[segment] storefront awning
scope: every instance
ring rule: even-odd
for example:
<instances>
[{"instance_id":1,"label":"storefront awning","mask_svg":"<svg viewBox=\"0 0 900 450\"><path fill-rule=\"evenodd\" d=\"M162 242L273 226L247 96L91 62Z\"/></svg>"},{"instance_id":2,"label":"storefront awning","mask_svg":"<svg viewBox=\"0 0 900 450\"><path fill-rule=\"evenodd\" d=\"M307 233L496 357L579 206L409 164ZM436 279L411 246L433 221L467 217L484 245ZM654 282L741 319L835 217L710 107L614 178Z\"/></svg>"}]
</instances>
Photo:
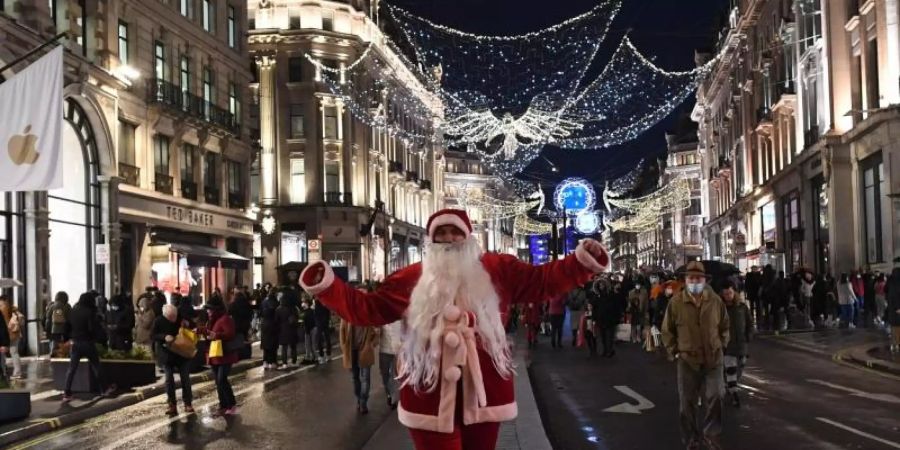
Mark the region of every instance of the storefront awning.
<instances>
[{"instance_id":1,"label":"storefront awning","mask_svg":"<svg viewBox=\"0 0 900 450\"><path fill-rule=\"evenodd\" d=\"M193 266L216 267L221 263L223 268L246 270L249 268L249 259L233 253L220 249L212 247L198 245L178 243L161 243L169 246L171 252L179 253L186 256L188 264Z\"/></svg>"}]
</instances>

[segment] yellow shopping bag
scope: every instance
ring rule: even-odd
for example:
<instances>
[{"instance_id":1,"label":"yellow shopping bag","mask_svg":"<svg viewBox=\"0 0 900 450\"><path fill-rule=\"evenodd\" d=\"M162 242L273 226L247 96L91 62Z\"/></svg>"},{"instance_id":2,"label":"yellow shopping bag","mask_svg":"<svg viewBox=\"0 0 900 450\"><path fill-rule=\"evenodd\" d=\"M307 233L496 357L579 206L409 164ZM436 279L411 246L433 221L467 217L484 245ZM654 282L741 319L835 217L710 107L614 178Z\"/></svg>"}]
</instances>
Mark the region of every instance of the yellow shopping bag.
<instances>
[{"instance_id":1,"label":"yellow shopping bag","mask_svg":"<svg viewBox=\"0 0 900 450\"><path fill-rule=\"evenodd\" d=\"M195 344L198 342L198 336L191 330L187 328L182 327L179 332L179 334L188 340Z\"/></svg>"},{"instance_id":2,"label":"yellow shopping bag","mask_svg":"<svg viewBox=\"0 0 900 450\"><path fill-rule=\"evenodd\" d=\"M211 358L218 357L224 357L224 351L223 344L222 340L217 339L211 342L210 344L208 356Z\"/></svg>"}]
</instances>

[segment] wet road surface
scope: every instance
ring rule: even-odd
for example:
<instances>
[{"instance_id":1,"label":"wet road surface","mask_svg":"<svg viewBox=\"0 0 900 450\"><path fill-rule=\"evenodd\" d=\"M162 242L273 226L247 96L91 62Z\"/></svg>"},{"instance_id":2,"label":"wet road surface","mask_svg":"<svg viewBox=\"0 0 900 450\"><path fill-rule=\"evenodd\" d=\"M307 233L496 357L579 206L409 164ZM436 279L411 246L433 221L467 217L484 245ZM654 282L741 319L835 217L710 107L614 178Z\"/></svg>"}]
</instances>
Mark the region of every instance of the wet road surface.
<instances>
[{"instance_id":1,"label":"wet road surface","mask_svg":"<svg viewBox=\"0 0 900 450\"><path fill-rule=\"evenodd\" d=\"M742 408L727 405L722 443L726 449L888 449L900 447L900 379L838 364L831 360L828 351L846 342L857 344L876 337L856 336L848 337L807 334L799 336L760 338L750 344L751 355L741 386ZM675 369L661 354L649 354L630 344L620 344L613 359L599 358L589 359L585 349L553 349L543 341L532 355L532 383L551 442L558 449L682 449L678 425L678 404ZM617 408L625 412L603 411L626 402L639 408ZM628 395L629 390L643 397L652 407ZM786 339L792 346L783 345Z\"/></svg>"},{"instance_id":2,"label":"wet road surface","mask_svg":"<svg viewBox=\"0 0 900 450\"><path fill-rule=\"evenodd\" d=\"M194 403L197 413L165 417L166 396L158 396L127 408L95 418L83 424L63 429L17 445L14 449L170 449L232 449L255 448L360 449L388 416L396 412L388 410L376 365L373 369L369 415L358 415L349 371L343 369L339 357L325 365L304 368L294 372L264 372L260 367L231 378L239 405L240 415L225 419L211 416L217 405L215 387L211 381L194 386Z\"/></svg>"}]
</instances>

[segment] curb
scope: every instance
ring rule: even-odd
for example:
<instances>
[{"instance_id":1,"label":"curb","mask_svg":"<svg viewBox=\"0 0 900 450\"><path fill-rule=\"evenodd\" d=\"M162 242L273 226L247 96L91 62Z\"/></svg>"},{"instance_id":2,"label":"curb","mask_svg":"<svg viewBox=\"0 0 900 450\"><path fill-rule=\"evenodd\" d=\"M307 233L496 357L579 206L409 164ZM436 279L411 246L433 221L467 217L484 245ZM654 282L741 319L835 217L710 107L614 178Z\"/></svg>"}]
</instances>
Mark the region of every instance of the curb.
<instances>
[{"instance_id":1,"label":"curb","mask_svg":"<svg viewBox=\"0 0 900 450\"><path fill-rule=\"evenodd\" d=\"M900 365L892 363L868 356L868 351L882 345L879 344L867 344L839 351L833 355L833 359L837 362L849 364L900 377Z\"/></svg>"},{"instance_id":2,"label":"curb","mask_svg":"<svg viewBox=\"0 0 900 450\"><path fill-rule=\"evenodd\" d=\"M91 407L77 410L54 418L32 419L30 424L18 429L10 431L0 435L0 448L4 448L11 444L62 428L82 423L92 418L129 406L133 405L145 400L165 393L165 383L143 388L139 388L115 398L108 402L104 402ZM236 364L231 371L231 375L242 373L262 365L262 359L252 359L248 361ZM192 374L190 378L192 384L212 381L212 377L206 372ZM180 379L176 384L177 389L181 386Z\"/></svg>"}]
</instances>

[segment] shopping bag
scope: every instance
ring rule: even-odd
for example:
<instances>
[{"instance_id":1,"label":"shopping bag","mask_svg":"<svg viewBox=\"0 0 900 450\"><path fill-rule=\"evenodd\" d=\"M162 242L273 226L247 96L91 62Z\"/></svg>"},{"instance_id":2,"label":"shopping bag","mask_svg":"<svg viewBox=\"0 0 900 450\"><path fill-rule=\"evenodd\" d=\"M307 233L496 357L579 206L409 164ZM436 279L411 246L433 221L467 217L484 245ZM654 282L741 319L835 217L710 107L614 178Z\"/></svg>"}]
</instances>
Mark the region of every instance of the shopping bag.
<instances>
[{"instance_id":1,"label":"shopping bag","mask_svg":"<svg viewBox=\"0 0 900 450\"><path fill-rule=\"evenodd\" d=\"M199 341L197 334L191 330L192 329L182 327L179 332L179 335L182 336L194 344L195 344Z\"/></svg>"},{"instance_id":2,"label":"shopping bag","mask_svg":"<svg viewBox=\"0 0 900 450\"><path fill-rule=\"evenodd\" d=\"M655 325L651 327L651 334L654 345L654 346L658 347L661 346L661 332Z\"/></svg>"},{"instance_id":3,"label":"shopping bag","mask_svg":"<svg viewBox=\"0 0 900 450\"><path fill-rule=\"evenodd\" d=\"M631 331L631 324L625 323L618 325L616 329L616 341L630 341L632 332Z\"/></svg>"},{"instance_id":4,"label":"shopping bag","mask_svg":"<svg viewBox=\"0 0 900 450\"><path fill-rule=\"evenodd\" d=\"M218 357L224 357L224 350L222 340L217 339L211 342L210 344L208 356L211 358Z\"/></svg>"},{"instance_id":5,"label":"shopping bag","mask_svg":"<svg viewBox=\"0 0 900 450\"><path fill-rule=\"evenodd\" d=\"M180 332L170 344L169 342L169 350L178 355L188 359L193 358L197 351L196 343Z\"/></svg>"}]
</instances>

